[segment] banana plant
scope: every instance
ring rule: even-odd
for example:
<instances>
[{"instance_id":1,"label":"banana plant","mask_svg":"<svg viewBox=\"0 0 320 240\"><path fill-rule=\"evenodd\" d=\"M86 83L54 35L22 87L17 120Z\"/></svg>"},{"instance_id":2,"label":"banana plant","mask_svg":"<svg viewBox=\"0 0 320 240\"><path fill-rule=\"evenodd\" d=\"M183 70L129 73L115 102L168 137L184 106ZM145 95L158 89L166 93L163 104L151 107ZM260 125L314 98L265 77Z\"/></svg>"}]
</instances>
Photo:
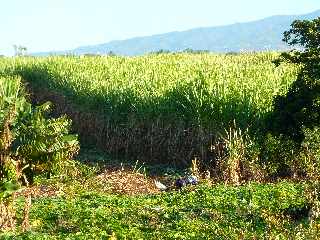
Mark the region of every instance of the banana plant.
<instances>
[{"instance_id":1,"label":"banana plant","mask_svg":"<svg viewBox=\"0 0 320 240\"><path fill-rule=\"evenodd\" d=\"M19 124L13 129L16 133L16 137L12 144L14 153L21 158L25 167L23 172L28 183L32 183L33 181L34 175L41 165L42 171L46 171L49 177L54 170L57 169L63 165L63 161L70 159L74 153L76 153L79 147L79 144L77 139L77 135L69 134L71 123L65 116L58 118L47 118L46 114L50 113L51 105L50 101L34 108L29 108L29 111L25 111L19 115Z\"/></svg>"}]
</instances>

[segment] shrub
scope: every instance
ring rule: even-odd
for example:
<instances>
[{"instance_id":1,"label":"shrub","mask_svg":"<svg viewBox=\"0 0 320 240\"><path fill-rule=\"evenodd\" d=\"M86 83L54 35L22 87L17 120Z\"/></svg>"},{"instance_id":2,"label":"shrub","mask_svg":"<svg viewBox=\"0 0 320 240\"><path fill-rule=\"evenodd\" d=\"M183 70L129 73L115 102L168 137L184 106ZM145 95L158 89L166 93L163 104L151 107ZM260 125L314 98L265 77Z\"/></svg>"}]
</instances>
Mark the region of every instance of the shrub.
<instances>
[{"instance_id":1,"label":"shrub","mask_svg":"<svg viewBox=\"0 0 320 240\"><path fill-rule=\"evenodd\" d=\"M270 173L285 176L294 175L307 175L312 178L317 172L318 153L316 149L319 142L315 143L318 138L317 128L319 127L320 119L320 17L311 21L305 20L303 21L297 20L292 23L289 31L284 32L284 36L283 41L293 46L297 46L302 49L282 53L274 62L278 66L282 61L298 67L299 71L295 80L285 95L279 95L274 98L273 111L267 119L269 126L270 134L266 135L266 140L264 144L264 159Z\"/></svg>"},{"instance_id":2,"label":"shrub","mask_svg":"<svg viewBox=\"0 0 320 240\"><path fill-rule=\"evenodd\" d=\"M44 115L50 110L50 103L46 103L42 105L34 107L26 101L24 90L21 86L21 80L17 77L11 77L7 78L3 77L0 80L0 159L0 182L3 183L10 181L16 182L21 179L25 184L32 183L34 175L40 168L49 173L62 168L65 161L69 160L77 152L79 147L76 135L70 135L69 132L71 123L66 117L54 118L48 118Z\"/></svg>"},{"instance_id":3,"label":"shrub","mask_svg":"<svg viewBox=\"0 0 320 240\"><path fill-rule=\"evenodd\" d=\"M45 115L50 109L51 104L48 102L34 108L30 108L26 111L22 112L19 116L18 124L14 128L16 136L13 142L13 150L17 156L19 156L24 167L24 173L28 182L32 183L34 175L37 171L47 172L49 178L51 173L60 173L66 162L72 158L74 154L78 151L79 147L76 135L69 134L71 123L72 122L65 117L55 118L46 118Z\"/></svg>"},{"instance_id":4,"label":"shrub","mask_svg":"<svg viewBox=\"0 0 320 240\"><path fill-rule=\"evenodd\" d=\"M294 141L286 135L273 136L268 133L262 147L261 155L262 159L262 163L265 167L270 177L292 177L290 176L299 177L306 177L310 180L319 180L320 174L320 129L318 128L311 129L303 128L304 141L301 144Z\"/></svg>"},{"instance_id":5,"label":"shrub","mask_svg":"<svg viewBox=\"0 0 320 240\"><path fill-rule=\"evenodd\" d=\"M299 144L298 144L289 138L283 135L278 136L274 136L270 134L267 134L263 143L261 147L261 163L265 168L269 177L273 178L278 177L288 177L293 175L293 173L297 171L293 168L295 165L295 161L299 153Z\"/></svg>"},{"instance_id":6,"label":"shrub","mask_svg":"<svg viewBox=\"0 0 320 240\"><path fill-rule=\"evenodd\" d=\"M305 171L309 178L315 180L319 180L320 176L320 128L315 128L313 129L303 129L304 134L305 138L301 146L300 162L301 166Z\"/></svg>"},{"instance_id":7,"label":"shrub","mask_svg":"<svg viewBox=\"0 0 320 240\"><path fill-rule=\"evenodd\" d=\"M279 59L274 62L278 65L282 62L286 62L300 66L300 70L296 80L291 86L288 92L285 96L276 96L274 103L274 113L271 121L272 125L271 129L277 134L283 134L300 143L304 140L303 127L311 128L319 126L320 120L320 17L311 21L306 20L302 21L297 20L293 22L289 31L284 32L284 41L290 45L296 45L299 47L303 47L303 50L293 50L289 52L282 53Z\"/></svg>"}]
</instances>

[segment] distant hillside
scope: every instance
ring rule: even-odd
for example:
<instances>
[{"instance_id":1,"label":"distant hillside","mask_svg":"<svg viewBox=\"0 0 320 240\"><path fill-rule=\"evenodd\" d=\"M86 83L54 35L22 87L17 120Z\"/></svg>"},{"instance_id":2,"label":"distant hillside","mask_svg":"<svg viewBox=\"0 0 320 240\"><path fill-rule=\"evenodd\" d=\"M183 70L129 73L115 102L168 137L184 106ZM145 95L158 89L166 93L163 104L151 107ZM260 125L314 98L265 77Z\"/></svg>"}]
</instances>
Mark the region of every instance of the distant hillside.
<instances>
[{"instance_id":1,"label":"distant hillside","mask_svg":"<svg viewBox=\"0 0 320 240\"><path fill-rule=\"evenodd\" d=\"M138 55L161 50L178 51L182 51L186 49L201 50L206 50L214 52L264 51L265 50L284 50L288 48L281 40L283 32L289 28L293 20L299 19L301 20L306 19L310 20L315 18L320 17L320 10L308 14L302 15L272 16L258 21L243 23L238 23L230 25L214 27L197 28L185 31L168 33L143 37L139 37L118 41L113 41L103 44L79 47L73 50L54 52L36 53L33 55L66 54L106 54L111 51L116 54L123 55Z\"/></svg>"}]
</instances>

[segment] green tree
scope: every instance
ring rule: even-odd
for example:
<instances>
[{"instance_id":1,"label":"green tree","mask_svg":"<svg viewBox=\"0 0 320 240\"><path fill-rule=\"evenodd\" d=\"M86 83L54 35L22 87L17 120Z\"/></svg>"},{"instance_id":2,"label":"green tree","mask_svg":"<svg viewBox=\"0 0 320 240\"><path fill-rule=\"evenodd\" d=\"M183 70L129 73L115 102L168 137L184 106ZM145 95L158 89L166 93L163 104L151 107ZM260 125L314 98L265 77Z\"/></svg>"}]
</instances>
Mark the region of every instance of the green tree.
<instances>
[{"instance_id":1,"label":"green tree","mask_svg":"<svg viewBox=\"0 0 320 240\"><path fill-rule=\"evenodd\" d=\"M320 126L320 18L312 20L296 20L291 25L291 29L285 32L284 35L283 41L292 46L299 47L297 49L282 53L279 58L275 61L276 66L283 62L299 65L300 69L296 79L285 96L277 96L274 101L274 110L269 121L271 129L274 133L278 135L282 134L298 142L304 141L303 127L314 129L314 127Z\"/></svg>"}]
</instances>

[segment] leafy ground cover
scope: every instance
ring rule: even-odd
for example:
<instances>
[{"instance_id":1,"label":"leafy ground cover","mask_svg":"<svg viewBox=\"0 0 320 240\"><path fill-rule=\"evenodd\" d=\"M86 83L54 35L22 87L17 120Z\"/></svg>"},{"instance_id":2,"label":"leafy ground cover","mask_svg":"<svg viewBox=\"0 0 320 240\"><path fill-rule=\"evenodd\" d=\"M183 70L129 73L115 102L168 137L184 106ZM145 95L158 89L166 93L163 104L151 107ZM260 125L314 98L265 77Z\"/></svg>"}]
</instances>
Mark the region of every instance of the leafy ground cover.
<instances>
[{"instance_id":1,"label":"leafy ground cover","mask_svg":"<svg viewBox=\"0 0 320 240\"><path fill-rule=\"evenodd\" d=\"M73 178L62 176L47 180L36 178L36 185L31 188L33 192L32 205L30 212L30 231L1 234L1 239L149 239L313 239L318 236L320 228L319 222L310 223L308 219L309 203L305 194L308 184L303 182L297 183L286 181L282 181L275 183L250 183L240 186L234 186L204 181L199 185L169 192L149 191L141 190L142 184L147 188L151 186L152 180L158 176L148 176L148 167L143 171L121 165L110 174L101 179L104 171L101 167L89 167L79 164L79 174ZM128 185L119 185L115 182L116 174L120 171L119 181L128 181ZM17 208L21 207L18 202L23 198L24 189L17 198ZM119 186L125 189L131 188L131 193L119 191ZM137 188L132 183L136 183L141 188ZM98 158L104 157L98 154Z\"/></svg>"}]
</instances>

